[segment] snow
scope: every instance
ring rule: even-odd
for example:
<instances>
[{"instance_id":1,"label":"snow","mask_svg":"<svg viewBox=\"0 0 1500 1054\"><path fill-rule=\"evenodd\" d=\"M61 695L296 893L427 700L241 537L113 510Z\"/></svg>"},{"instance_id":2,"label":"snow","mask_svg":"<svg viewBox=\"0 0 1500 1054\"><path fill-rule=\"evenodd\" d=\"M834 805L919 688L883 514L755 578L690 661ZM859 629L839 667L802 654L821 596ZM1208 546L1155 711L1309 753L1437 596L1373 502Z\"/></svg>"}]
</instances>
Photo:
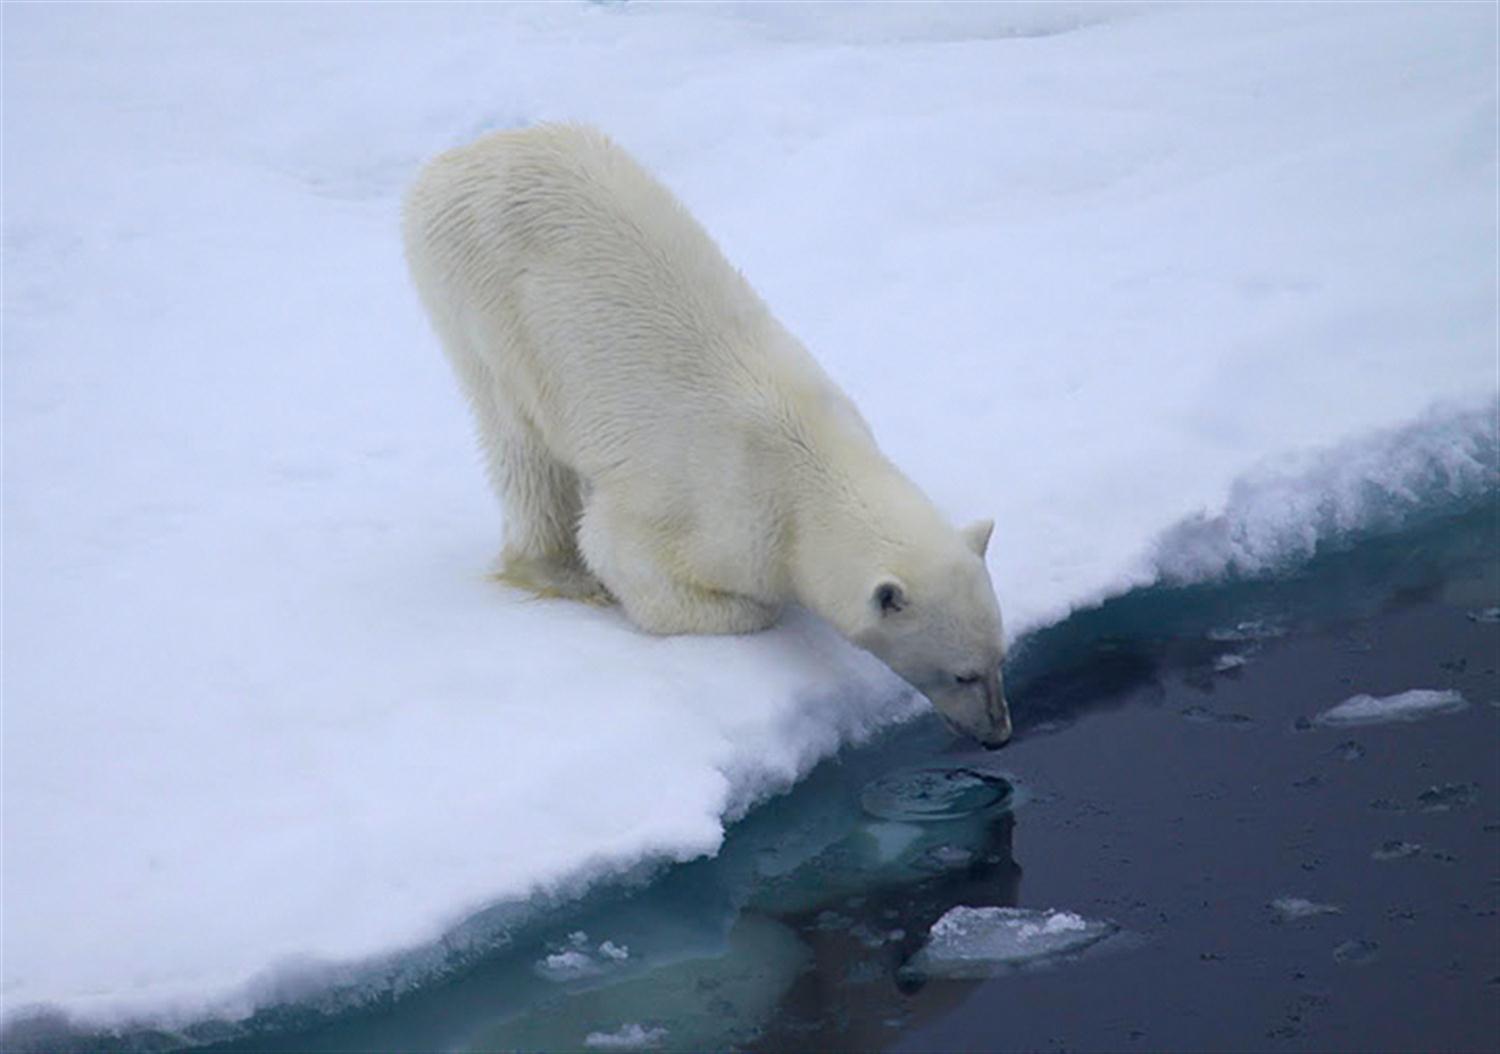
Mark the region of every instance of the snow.
<instances>
[{"instance_id":1,"label":"snow","mask_svg":"<svg viewBox=\"0 0 1500 1054\"><path fill-rule=\"evenodd\" d=\"M997 516L991 563L1012 635L1138 584L1271 568L1347 531L1385 526L1496 486L1495 9L1488 5L874 5L609 5L8 5L4 32L4 1016L47 1005L94 1025L232 1016L333 983L419 983L440 936L488 906L562 897L641 863L714 853L728 821L839 747L922 710L889 674L804 615L754 639L645 639L610 611L521 598L485 579L500 532L459 395L408 286L397 241L398 195L424 157L490 129L561 117L597 122L662 176L864 410L888 452L958 521ZM470 922L465 939L501 939Z\"/></svg>"},{"instance_id":2,"label":"snow","mask_svg":"<svg viewBox=\"0 0 1500 1054\"><path fill-rule=\"evenodd\" d=\"M1114 923L1087 919L1072 912L1001 907L975 907L961 906L950 909L932 925L926 943L909 964L911 970L922 975L965 976L981 975L994 967L1022 965L1076 951L1098 942L1116 931Z\"/></svg>"},{"instance_id":3,"label":"snow","mask_svg":"<svg viewBox=\"0 0 1500 1054\"><path fill-rule=\"evenodd\" d=\"M1345 726L1417 721L1435 715L1456 712L1467 708L1467 702L1459 692L1451 690L1416 689L1383 697L1360 694L1347 699L1318 715L1317 723L1329 726Z\"/></svg>"}]
</instances>

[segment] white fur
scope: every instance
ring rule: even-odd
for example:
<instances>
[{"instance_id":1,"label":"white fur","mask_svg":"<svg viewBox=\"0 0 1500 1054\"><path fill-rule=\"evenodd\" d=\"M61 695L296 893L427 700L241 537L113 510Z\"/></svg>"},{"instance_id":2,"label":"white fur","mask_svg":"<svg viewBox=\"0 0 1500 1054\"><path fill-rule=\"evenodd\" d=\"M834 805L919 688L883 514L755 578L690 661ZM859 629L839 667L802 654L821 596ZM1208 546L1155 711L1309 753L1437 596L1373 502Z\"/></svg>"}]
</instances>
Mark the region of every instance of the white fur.
<instances>
[{"instance_id":1,"label":"white fur","mask_svg":"<svg viewBox=\"0 0 1500 1054\"><path fill-rule=\"evenodd\" d=\"M592 599L617 598L632 622L653 633L739 633L765 628L788 601L802 602L927 693L951 720L988 742L1004 741L1010 726L999 684L1001 621L983 560L988 524L957 532L881 453L860 413L785 329L675 198L600 132L573 126L544 126L492 135L432 160L409 193L404 219L406 250L415 283L475 413L493 482L506 510L501 577L538 592ZM978 673L978 687L956 686L955 675Z\"/></svg>"}]
</instances>

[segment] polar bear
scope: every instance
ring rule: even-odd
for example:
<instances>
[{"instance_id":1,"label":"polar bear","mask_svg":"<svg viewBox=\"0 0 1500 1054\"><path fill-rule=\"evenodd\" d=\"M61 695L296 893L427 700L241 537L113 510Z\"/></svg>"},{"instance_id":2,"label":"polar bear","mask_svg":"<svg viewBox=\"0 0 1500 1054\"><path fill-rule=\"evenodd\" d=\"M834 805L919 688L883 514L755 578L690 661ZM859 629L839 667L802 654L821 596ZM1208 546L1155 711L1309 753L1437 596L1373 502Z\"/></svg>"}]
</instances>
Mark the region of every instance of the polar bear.
<instances>
[{"instance_id":1,"label":"polar bear","mask_svg":"<svg viewBox=\"0 0 1500 1054\"><path fill-rule=\"evenodd\" d=\"M546 125L491 135L438 156L423 169L404 202L403 235L412 278L474 413L493 485L505 509L501 579L541 594L619 603L633 624L654 634L735 634L765 629L789 601L810 608L928 697L949 723L988 746L1001 746L1012 733L1001 677L1002 619L984 560L992 522L956 530L881 452L861 414L769 310L675 197L602 133L582 126Z\"/></svg>"}]
</instances>

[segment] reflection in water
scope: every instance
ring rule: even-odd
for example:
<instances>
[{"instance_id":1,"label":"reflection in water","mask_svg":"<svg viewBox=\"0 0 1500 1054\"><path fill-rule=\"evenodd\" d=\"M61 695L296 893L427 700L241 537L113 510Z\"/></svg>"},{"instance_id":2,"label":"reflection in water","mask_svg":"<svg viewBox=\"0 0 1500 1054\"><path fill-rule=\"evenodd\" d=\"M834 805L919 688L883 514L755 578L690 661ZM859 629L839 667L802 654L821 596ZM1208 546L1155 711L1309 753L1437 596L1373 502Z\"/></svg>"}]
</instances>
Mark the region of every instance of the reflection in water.
<instances>
[{"instance_id":1,"label":"reflection in water","mask_svg":"<svg viewBox=\"0 0 1500 1054\"><path fill-rule=\"evenodd\" d=\"M868 1028L871 1043L892 1016L899 985L916 988L899 970L920 946L930 925L957 900L976 905L1014 905L1021 871L1010 855L1013 820L1006 810L1010 786L990 773L962 782L972 800L975 784L992 792L953 818L917 824L869 818L858 806L863 765L839 771L839 786L802 800L788 800L739 827L721 857L682 868L634 897L636 918L618 907L564 936L560 948L537 959L547 965L603 941L630 949L629 957L567 979L554 977L550 990L516 978L533 992L517 1010L468 1038L468 1050L603 1048L635 1039L656 1049L719 1049L751 1043L818 1047L822 1036L857 1045ZM720 910L673 934L656 925L683 904L718 905Z\"/></svg>"},{"instance_id":2,"label":"reflection in water","mask_svg":"<svg viewBox=\"0 0 1500 1054\"><path fill-rule=\"evenodd\" d=\"M920 949L931 926L955 904L978 906L1014 906L1017 901L1022 871L1011 854L1015 819L1003 811L968 827L967 836L942 829L960 824L936 824L902 854L900 865L888 872L886 881L827 899L833 910L810 904L784 920L801 933L812 954L812 967L799 976L755 1043L753 1049L877 1049L888 1042L893 1030L936 1016L960 1001L973 987L967 984L944 984L924 989L925 980L902 969Z\"/></svg>"}]
</instances>

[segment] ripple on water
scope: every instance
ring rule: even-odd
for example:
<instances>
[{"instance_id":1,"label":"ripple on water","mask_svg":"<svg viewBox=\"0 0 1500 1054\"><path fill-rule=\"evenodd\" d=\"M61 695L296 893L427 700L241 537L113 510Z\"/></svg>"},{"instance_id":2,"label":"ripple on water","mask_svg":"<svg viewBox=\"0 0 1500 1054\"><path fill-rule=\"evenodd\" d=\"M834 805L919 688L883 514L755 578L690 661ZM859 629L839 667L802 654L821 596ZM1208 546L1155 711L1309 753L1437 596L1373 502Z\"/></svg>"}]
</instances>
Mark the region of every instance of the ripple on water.
<instances>
[{"instance_id":1,"label":"ripple on water","mask_svg":"<svg viewBox=\"0 0 1500 1054\"><path fill-rule=\"evenodd\" d=\"M861 793L861 804L866 812L881 819L905 822L936 822L956 819L1008 805L1013 795L1012 785L1001 777L964 767L921 766L889 772L868 783Z\"/></svg>"}]
</instances>

